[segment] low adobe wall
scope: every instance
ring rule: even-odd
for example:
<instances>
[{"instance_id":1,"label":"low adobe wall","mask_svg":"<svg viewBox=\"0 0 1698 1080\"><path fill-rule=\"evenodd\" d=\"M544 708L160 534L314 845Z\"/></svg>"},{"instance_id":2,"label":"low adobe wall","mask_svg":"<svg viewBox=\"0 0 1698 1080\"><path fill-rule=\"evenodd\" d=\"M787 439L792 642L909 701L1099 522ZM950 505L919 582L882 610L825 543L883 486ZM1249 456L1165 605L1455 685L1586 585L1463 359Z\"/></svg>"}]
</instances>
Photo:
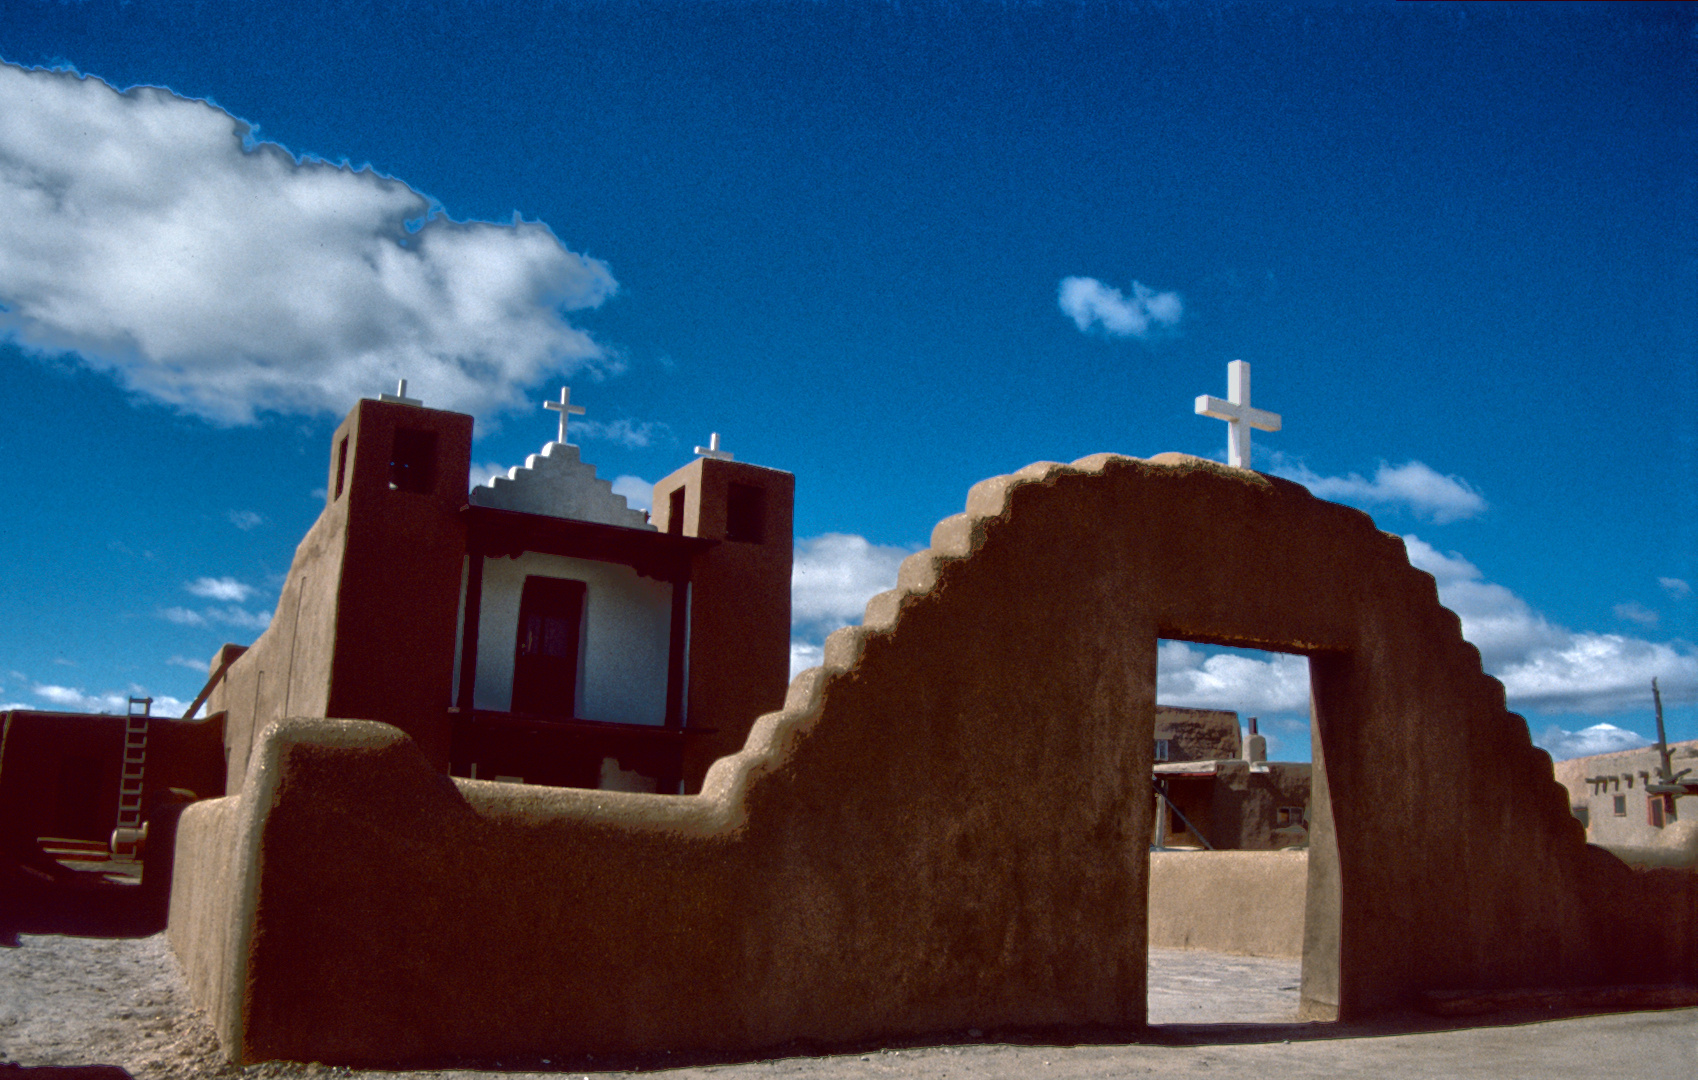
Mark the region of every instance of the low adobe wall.
<instances>
[{"instance_id":1,"label":"low adobe wall","mask_svg":"<svg viewBox=\"0 0 1698 1080\"><path fill-rule=\"evenodd\" d=\"M1297 958L1303 954L1308 865L1307 851L1163 851L1150 854L1149 903L1149 945L1153 947L1204 950L1254 956Z\"/></svg>"},{"instance_id":2,"label":"low adobe wall","mask_svg":"<svg viewBox=\"0 0 1698 1080\"><path fill-rule=\"evenodd\" d=\"M757 720L742 751L714 763L696 797L530 788L446 778L397 727L345 721L280 721L259 738L240 796L192 806L181 831L171 939L231 1056L372 1065L479 1055L708 1048L745 1054L800 1040L826 1044L977 1029L1092 1026L1134 1031L1145 1022L1148 875L1157 639L1301 651L1310 657L1316 728L1302 998L1309 1014L1353 1019L1405 1004L1421 991L1686 980L1697 967L1698 877L1656 871L1638 874L1586 843L1563 790L1425 574L1366 516L1268 476L1170 455L1149 462L1106 455L985 480L899 571L898 587L869 601L864 622L827 639L823 664L792 681L783 710Z\"/></svg>"}]
</instances>

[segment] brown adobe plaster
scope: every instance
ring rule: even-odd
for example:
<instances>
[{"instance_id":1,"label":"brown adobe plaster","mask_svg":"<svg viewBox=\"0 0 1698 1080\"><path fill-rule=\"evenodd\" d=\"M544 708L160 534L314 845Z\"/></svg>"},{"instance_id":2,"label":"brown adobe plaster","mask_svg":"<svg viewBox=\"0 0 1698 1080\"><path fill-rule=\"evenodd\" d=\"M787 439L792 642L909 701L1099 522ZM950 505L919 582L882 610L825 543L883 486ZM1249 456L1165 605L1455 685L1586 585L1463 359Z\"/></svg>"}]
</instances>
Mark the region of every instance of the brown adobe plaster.
<instances>
[{"instance_id":1,"label":"brown adobe plaster","mask_svg":"<svg viewBox=\"0 0 1698 1080\"><path fill-rule=\"evenodd\" d=\"M298 546L270 626L231 666L208 700L207 711L228 711L226 792L234 794L246 773L256 734L270 721L287 716L348 716L390 723L406 731L441 770L447 770L450 736L446 708L451 699L456 628L466 528L458 510L464 505L472 426L471 416L366 399L359 402L333 434L325 509ZM428 432L436 441L432 482L426 491L391 490L389 462L397 431Z\"/></svg>"},{"instance_id":2,"label":"brown adobe plaster","mask_svg":"<svg viewBox=\"0 0 1698 1080\"><path fill-rule=\"evenodd\" d=\"M741 748L756 717L782 706L789 671L794 481L791 473L746 463L700 457L657 482L653 490L653 523L663 535L676 526L682 535L715 542L692 555L687 726L699 732L687 744L683 766L684 792L695 793L712 762ZM730 538L726 513L733 484L762 492L764 534L758 542ZM671 521L672 493L683 489L683 521Z\"/></svg>"},{"instance_id":3,"label":"brown adobe plaster","mask_svg":"<svg viewBox=\"0 0 1698 1080\"><path fill-rule=\"evenodd\" d=\"M1311 657L1316 743L1304 995L1310 1013L1355 1018L1404 1003L1420 990L1690 980L1698 895L1691 875L1634 872L1586 844L1550 769L1423 573L1367 517L1269 477L1170 454L1147 461L1101 454L1066 466L1046 462L974 485L964 514L939 522L930 549L904 561L896 589L869 602L865 622L828 638L824 665L793 680L782 710L757 720L742 750L712 765L699 795L682 797L523 787L446 778L396 729L355 722L283 720L261 735L240 796L192 806L181 824L170 934L231 1055L363 1064L531 1053L710 1048L751 1052L799 1039L828 1043L930 1032L1071 1025L1134 1028L1143 1022L1156 638L1304 651Z\"/></svg>"}]
</instances>

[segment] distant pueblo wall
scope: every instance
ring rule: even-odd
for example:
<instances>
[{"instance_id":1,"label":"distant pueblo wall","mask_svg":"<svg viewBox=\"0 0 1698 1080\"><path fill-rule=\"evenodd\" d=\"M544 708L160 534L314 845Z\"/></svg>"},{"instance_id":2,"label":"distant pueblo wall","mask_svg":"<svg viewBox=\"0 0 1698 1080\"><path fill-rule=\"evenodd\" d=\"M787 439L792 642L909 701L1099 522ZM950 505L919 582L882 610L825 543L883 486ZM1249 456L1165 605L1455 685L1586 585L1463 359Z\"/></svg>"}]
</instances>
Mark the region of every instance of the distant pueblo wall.
<instances>
[{"instance_id":1,"label":"distant pueblo wall","mask_svg":"<svg viewBox=\"0 0 1698 1080\"><path fill-rule=\"evenodd\" d=\"M1153 948L1191 949L1251 956L1299 958L1304 951L1308 856L1305 850L1167 850L1150 852L1149 907L1149 946Z\"/></svg>"},{"instance_id":2,"label":"distant pueblo wall","mask_svg":"<svg viewBox=\"0 0 1698 1080\"><path fill-rule=\"evenodd\" d=\"M1133 1030L1144 1022L1156 650L1159 637L1304 653L1311 663L1315 742L1302 993L1310 1016L1356 1018L1402 1004L1418 991L1690 980L1698 902L1690 873L1634 870L1587 844L1564 791L1426 575L1363 513L1318 500L1293 483L1172 454L1145 461L1103 454L1068 465L1044 463L979 483L855 626L828 639L823 665L796 678L782 710L759 718L740 751L713 764L697 796L511 786L444 775L441 747L420 747L395 725L319 719L286 719L259 731L238 795L193 805L181 819L170 937L225 1046L237 1059L294 1058L353 1065L480 1055L704 1048L747 1053L800 1039L824 1043L969 1029L1101 1025Z\"/></svg>"}]
</instances>

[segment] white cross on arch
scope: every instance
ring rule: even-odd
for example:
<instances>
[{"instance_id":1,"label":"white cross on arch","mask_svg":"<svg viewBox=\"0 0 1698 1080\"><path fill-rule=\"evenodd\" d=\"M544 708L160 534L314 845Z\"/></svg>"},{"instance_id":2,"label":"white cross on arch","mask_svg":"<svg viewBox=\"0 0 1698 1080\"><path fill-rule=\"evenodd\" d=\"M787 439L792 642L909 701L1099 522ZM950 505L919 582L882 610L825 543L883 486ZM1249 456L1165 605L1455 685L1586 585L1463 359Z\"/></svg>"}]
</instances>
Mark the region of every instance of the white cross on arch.
<instances>
[{"instance_id":1,"label":"white cross on arch","mask_svg":"<svg viewBox=\"0 0 1698 1080\"><path fill-rule=\"evenodd\" d=\"M570 392L568 387L562 387L559 402L545 401L542 406L548 410L554 411L560 414L559 419L558 442L563 444L567 442L568 423L570 415L583 415L586 411L584 407L571 405L569 398Z\"/></svg>"},{"instance_id":2,"label":"white cross on arch","mask_svg":"<svg viewBox=\"0 0 1698 1080\"><path fill-rule=\"evenodd\" d=\"M1241 360L1232 360L1228 367L1228 401L1205 395L1196 397L1195 410L1197 414L1227 421L1229 426L1228 464L1234 467L1249 468L1251 459L1251 428L1272 432L1281 430L1281 415L1250 407L1250 364Z\"/></svg>"}]
</instances>

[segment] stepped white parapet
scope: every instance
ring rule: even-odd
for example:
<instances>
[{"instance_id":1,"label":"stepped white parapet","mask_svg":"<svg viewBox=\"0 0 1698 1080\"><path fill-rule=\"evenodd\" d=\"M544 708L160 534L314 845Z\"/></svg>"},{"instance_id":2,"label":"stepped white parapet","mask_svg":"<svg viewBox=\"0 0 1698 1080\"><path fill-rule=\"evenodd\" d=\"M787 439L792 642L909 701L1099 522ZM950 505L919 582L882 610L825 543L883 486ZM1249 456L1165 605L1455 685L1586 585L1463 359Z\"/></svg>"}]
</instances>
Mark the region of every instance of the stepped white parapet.
<instances>
[{"instance_id":1,"label":"stepped white parapet","mask_svg":"<svg viewBox=\"0 0 1698 1080\"><path fill-rule=\"evenodd\" d=\"M595 466L582 462L578 445L550 441L539 454L528 455L525 465L512 467L505 476L495 476L470 491L470 503L476 505L654 531L642 511L630 509L625 497L612 492L612 482L597 477Z\"/></svg>"}]
</instances>

